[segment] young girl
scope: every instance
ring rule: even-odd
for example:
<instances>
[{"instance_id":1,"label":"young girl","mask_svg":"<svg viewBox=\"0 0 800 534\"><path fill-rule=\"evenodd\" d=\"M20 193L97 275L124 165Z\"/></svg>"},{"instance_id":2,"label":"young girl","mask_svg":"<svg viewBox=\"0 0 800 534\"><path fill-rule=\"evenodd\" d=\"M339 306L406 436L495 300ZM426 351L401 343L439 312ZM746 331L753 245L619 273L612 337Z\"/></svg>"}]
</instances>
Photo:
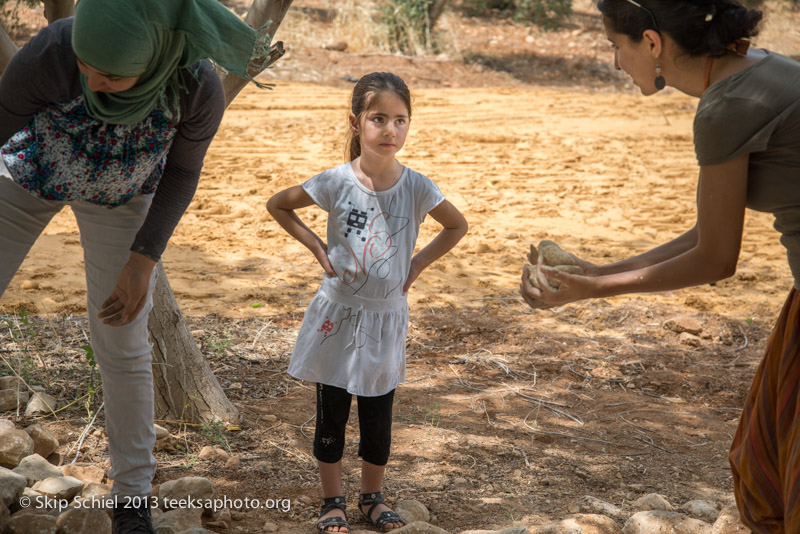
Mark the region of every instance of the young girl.
<instances>
[{"instance_id":1,"label":"young girl","mask_svg":"<svg viewBox=\"0 0 800 534\"><path fill-rule=\"evenodd\" d=\"M322 285L306 311L288 371L292 376L317 383L317 422L313 453L318 460L323 496L322 512L316 524L319 531L349 532L341 479L341 461L352 393L357 395L361 441L362 473L359 509L368 520L382 531L401 527L406 523L384 503L380 491L390 448L392 407L395 388L405 380L405 343L408 326L407 291L424 269L451 249L467 233L467 222L430 179L400 164L394 157L406 140L411 117L410 92L402 79L391 73L371 73L360 79L353 90L350 118L349 162L321 173L302 184L277 193L266 205L275 220L314 254L324 270ZM300 220L294 210L315 204L329 213L326 243ZM412 257L420 224L428 212L443 228L431 242Z\"/></svg>"}]
</instances>

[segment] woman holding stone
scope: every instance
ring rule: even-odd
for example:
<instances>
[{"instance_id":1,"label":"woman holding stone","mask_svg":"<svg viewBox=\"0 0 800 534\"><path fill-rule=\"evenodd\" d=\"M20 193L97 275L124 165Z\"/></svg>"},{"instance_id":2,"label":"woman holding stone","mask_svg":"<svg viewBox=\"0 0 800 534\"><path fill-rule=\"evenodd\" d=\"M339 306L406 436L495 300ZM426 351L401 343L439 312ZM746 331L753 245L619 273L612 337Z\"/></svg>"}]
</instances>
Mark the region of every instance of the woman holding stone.
<instances>
[{"instance_id":1,"label":"woman holding stone","mask_svg":"<svg viewBox=\"0 0 800 534\"><path fill-rule=\"evenodd\" d=\"M584 299L639 292L663 291L703 284L727 278L735 272L742 236L745 208L773 213L795 280L753 382L730 453L736 499L744 523L756 533L800 533L800 299L800 186L800 63L767 50L750 48L748 39L756 34L761 12L745 8L737 0L599 0L598 5L614 54L615 66L627 73L645 96L654 94L668 85L700 99L694 122L695 149L699 165L696 225L678 238L639 256L606 265L595 265L576 259L584 274L571 274L540 266L538 289L528 279L528 268L523 275L520 293L532 307L555 306ZM557 291L544 282L544 274L559 285Z\"/></svg>"}]
</instances>

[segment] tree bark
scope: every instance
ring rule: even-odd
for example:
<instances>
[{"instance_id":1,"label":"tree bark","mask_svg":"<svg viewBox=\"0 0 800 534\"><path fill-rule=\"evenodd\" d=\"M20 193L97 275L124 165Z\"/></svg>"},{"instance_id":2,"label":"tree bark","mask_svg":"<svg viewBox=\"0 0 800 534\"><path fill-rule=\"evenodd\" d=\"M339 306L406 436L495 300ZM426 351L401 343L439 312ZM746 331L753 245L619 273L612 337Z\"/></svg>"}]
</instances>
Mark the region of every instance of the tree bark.
<instances>
[{"instance_id":1,"label":"tree bark","mask_svg":"<svg viewBox=\"0 0 800 534\"><path fill-rule=\"evenodd\" d=\"M431 30L434 28L437 22L444 10L447 4L447 0L434 0L429 10L428 16L429 20L429 26Z\"/></svg>"},{"instance_id":2,"label":"tree bark","mask_svg":"<svg viewBox=\"0 0 800 534\"><path fill-rule=\"evenodd\" d=\"M74 12L75 5L74 0L42 0L44 5L44 14L49 24L60 19L72 16Z\"/></svg>"},{"instance_id":3,"label":"tree bark","mask_svg":"<svg viewBox=\"0 0 800 534\"><path fill-rule=\"evenodd\" d=\"M244 20L251 27L258 28L264 25L267 21L272 21L267 30L267 33L272 39L285 16L293 0L254 0ZM228 74L220 74L226 98L226 108L238 94L248 83L247 79ZM278 42L274 44L278 52L272 56L270 64L280 58L283 54L282 42ZM259 72L250 72L251 76L255 77Z\"/></svg>"},{"instance_id":4,"label":"tree bark","mask_svg":"<svg viewBox=\"0 0 800 534\"><path fill-rule=\"evenodd\" d=\"M18 49L18 48L12 39L8 35L2 25L0 25L0 76Z\"/></svg>"},{"instance_id":5,"label":"tree bark","mask_svg":"<svg viewBox=\"0 0 800 534\"><path fill-rule=\"evenodd\" d=\"M210 422L216 420L233 423L238 419L238 411L228 399L194 340L172 292L161 262L157 266L158 278L153 297L155 305L148 318L150 338L153 343L153 368L156 417L194 422ZM293 0L254 0L244 21L253 27L261 27L268 21L272 21L266 32L273 38ZM43 0L45 7L45 15L49 23L74 13L74 3L70 0ZM249 80L228 74L221 75L227 106L244 87ZM18 48L0 25L0 75ZM276 43L276 50L272 55L269 65L283 54L281 43ZM259 72L250 72L254 78Z\"/></svg>"},{"instance_id":6,"label":"tree bark","mask_svg":"<svg viewBox=\"0 0 800 534\"><path fill-rule=\"evenodd\" d=\"M158 263L159 277L154 293L154 306L149 316L149 333L154 346L153 363L156 416L161 419L171 419L195 422L210 422L216 420L234 423L238 417L238 412L234 405L228 400L200 350L194 341L179 308L169 285L161 263ZM271 20L267 33L273 37L293 0L254 0L245 19L250 26L258 28ZM247 79L224 73L221 78L225 92L227 106L249 81ZM273 56L273 61L282 56L282 47L276 47L281 51ZM250 72L254 78L259 72Z\"/></svg>"},{"instance_id":7,"label":"tree bark","mask_svg":"<svg viewBox=\"0 0 800 534\"><path fill-rule=\"evenodd\" d=\"M157 280L153 298L153 311L149 314L148 328L153 346L153 377L155 389L155 412L157 418L193 422L210 422L216 420L231 423L238 419L238 411L228 399L195 341L180 310L167 280L163 266L160 261L157 265Z\"/></svg>"}]
</instances>

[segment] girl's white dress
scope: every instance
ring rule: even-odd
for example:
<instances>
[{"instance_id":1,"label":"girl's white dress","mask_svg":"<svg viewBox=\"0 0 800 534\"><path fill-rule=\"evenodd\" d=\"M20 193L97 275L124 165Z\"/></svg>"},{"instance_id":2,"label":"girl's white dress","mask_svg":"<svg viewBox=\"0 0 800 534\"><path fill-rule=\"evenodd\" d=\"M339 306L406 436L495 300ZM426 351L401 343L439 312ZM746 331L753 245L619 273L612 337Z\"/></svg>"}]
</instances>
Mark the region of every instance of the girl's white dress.
<instances>
[{"instance_id":1,"label":"girl's white dress","mask_svg":"<svg viewBox=\"0 0 800 534\"><path fill-rule=\"evenodd\" d=\"M328 256L337 277L325 275L320 288L307 309L292 355L288 371L294 377L341 388L359 396L378 396L388 393L405 380L405 343L408 330L408 304L402 289L407 277L420 225L428 212L445 199L439 189L428 177L406 168L395 186L383 191L370 191L356 177L350 163L327 170L301 185L319 207L328 212L327 233Z\"/></svg>"}]
</instances>

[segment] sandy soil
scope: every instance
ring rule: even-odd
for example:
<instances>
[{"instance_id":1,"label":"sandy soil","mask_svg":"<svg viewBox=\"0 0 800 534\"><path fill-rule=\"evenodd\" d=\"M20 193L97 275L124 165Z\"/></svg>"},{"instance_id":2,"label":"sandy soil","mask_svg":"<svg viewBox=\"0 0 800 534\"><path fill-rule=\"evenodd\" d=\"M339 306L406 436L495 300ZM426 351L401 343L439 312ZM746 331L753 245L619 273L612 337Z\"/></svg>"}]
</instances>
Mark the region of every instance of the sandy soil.
<instances>
[{"instance_id":1,"label":"sandy soil","mask_svg":"<svg viewBox=\"0 0 800 534\"><path fill-rule=\"evenodd\" d=\"M624 507L643 493L659 492L676 505L697 497L728 505L732 498L726 453L760 350L792 281L769 215L748 212L737 275L716 284L662 294L614 298L531 312L516 295L527 246L547 238L594 262L609 262L641 252L675 237L693 225L696 165L690 131L696 100L670 92L645 100L621 78L599 91L575 83L566 67L556 83L530 84L512 73L442 59L338 54L310 46L296 50L266 77L276 84L271 92L248 87L230 107L207 157L199 190L164 254L164 264L177 298L223 386L252 424L242 432L224 437L228 448L243 455L243 466L235 472L192 456L210 438L174 425L172 431L186 438L183 450L161 451L158 482L194 473L212 477L220 495L262 497L277 495L294 499L292 513L248 512L234 524L251 533L267 520L287 531L308 530L319 496L308 436L313 429L313 390L284 374L294 335L322 274L313 257L270 218L263 206L271 194L342 162L350 77L376 68L396 70L410 79L415 99L413 126L400 161L432 178L470 221L470 232L455 250L424 272L410 292L409 383L398 390L392 462L386 492L393 499L418 498L432 510L436 524L450 531L541 523L575 510L573 503L586 493ZM37 315L56 314L55 319L40 319L40 344L50 363L78 358L65 339L85 320L84 285L77 228L67 209L49 225L0 302L7 314L23 306ZM698 346L687 345L663 324L675 315L696 318L704 328ZM582 36L601 47L603 36L586 26L547 37L563 44ZM350 496L357 490L356 423L345 466ZM301 216L323 236L326 214L311 207ZM77 412L59 432L68 443L82 423ZM84 454L102 464L105 446L100 435ZM426 243L438 229L428 220L421 229L420 244ZM492 28L505 27L512 42L520 27L503 20ZM303 72L319 72L319 83L298 83ZM496 80L496 86L459 86L469 81ZM75 385L61 388L62 399L75 393ZM47 351L57 337L59 351Z\"/></svg>"},{"instance_id":2,"label":"sandy soil","mask_svg":"<svg viewBox=\"0 0 800 534\"><path fill-rule=\"evenodd\" d=\"M409 295L414 309L433 304L462 308L485 303L479 299L515 297L521 263L529 244L548 238L594 262L610 261L646 250L675 236L693 225L696 170L691 135L694 101L676 93L651 99L629 94L604 95L526 88L416 89L413 127L401 156L403 163L430 176L469 220L472 229L456 250L425 272ZM315 85L280 83L270 92L248 87L230 108L208 154L198 193L173 237L163 262L186 315L210 313L236 318L265 317L279 313L301 313L319 282L320 271L312 256L283 232L263 207L270 195L343 161L347 90ZM769 215L749 213L738 273L732 281L680 292L673 296L696 312L736 312L738 316L770 318L789 287L788 268ZM85 312L81 252L74 220L68 208L50 224L2 299L6 307L25 305L39 313ZM311 207L303 215L322 236L326 214ZM419 240L425 244L437 230L436 223L426 223ZM37 282L38 289L23 289L27 280Z\"/></svg>"}]
</instances>

